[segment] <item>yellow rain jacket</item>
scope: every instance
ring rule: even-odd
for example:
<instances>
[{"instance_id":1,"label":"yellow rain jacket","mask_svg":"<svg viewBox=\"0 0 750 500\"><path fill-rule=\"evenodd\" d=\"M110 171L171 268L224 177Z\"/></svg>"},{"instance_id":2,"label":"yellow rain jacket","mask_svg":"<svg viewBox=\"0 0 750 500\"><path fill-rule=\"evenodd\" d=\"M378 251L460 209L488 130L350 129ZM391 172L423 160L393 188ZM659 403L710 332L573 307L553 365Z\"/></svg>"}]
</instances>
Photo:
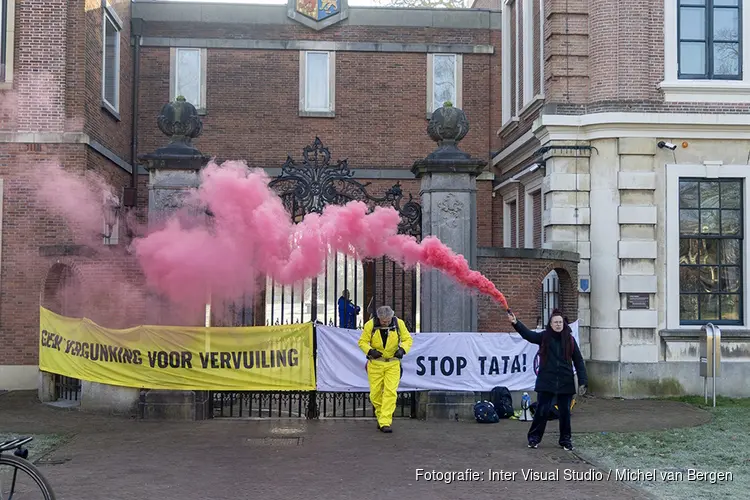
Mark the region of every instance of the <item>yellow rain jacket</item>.
<instances>
[{"instance_id":1,"label":"yellow rain jacket","mask_svg":"<svg viewBox=\"0 0 750 500\"><path fill-rule=\"evenodd\" d=\"M399 346L400 339L400 347L408 354L412 346L413 340L403 320L394 316L394 321L392 321L390 326L384 327L380 326L379 320L374 318L365 323L358 345L365 355L372 349L379 351L383 357L370 361L382 361L393 357ZM380 331L381 328L390 330L387 336L386 345L383 345L383 341Z\"/></svg>"}]
</instances>

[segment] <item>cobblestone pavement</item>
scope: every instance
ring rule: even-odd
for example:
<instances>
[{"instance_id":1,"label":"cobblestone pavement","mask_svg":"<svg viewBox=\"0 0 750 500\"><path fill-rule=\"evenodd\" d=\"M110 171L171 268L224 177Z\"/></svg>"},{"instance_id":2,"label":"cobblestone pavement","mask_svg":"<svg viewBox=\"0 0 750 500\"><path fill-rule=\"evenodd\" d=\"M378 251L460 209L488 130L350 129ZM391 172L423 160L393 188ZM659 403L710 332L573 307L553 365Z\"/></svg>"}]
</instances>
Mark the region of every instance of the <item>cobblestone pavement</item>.
<instances>
[{"instance_id":1,"label":"cobblestone pavement","mask_svg":"<svg viewBox=\"0 0 750 500\"><path fill-rule=\"evenodd\" d=\"M161 500L278 499L359 499L407 498L411 500L526 498L545 500L604 498L623 500L649 498L623 482L588 480L566 480L566 470L584 474L597 469L557 446L556 421L551 422L541 448L533 450L524 447L528 423L511 420L492 425L480 425L473 422L394 420L394 434L378 433L374 420L327 420L309 421L294 419L242 420L214 420L186 423L138 421L124 417L111 417L49 407L38 403L32 393L11 392L0 396L0 433L69 433L73 437L51 453L40 467L52 484L59 500L128 500L157 498ZM574 432L657 430L661 428L699 425L711 419L707 413L680 403L657 401L629 401L586 398L577 405L573 419ZM474 471L480 480L447 482L415 477L418 470L447 472ZM523 472L557 473L560 480L524 480Z\"/></svg>"}]
</instances>

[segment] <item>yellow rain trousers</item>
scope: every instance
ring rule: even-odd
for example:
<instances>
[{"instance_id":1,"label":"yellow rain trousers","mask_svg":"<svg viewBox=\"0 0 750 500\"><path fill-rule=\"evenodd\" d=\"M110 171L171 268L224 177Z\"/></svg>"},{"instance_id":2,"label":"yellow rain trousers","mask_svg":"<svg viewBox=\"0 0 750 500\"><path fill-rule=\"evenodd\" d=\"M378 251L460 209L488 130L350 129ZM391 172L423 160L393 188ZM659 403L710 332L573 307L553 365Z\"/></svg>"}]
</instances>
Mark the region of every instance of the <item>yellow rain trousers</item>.
<instances>
[{"instance_id":1,"label":"yellow rain trousers","mask_svg":"<svg viewBox=\"0 0 750 500\"><path fill-rule=\"evenodd\" d=\"M379 426L391 426L397 399L397 391L401 376L401 361L393 356L400 346L408 356L413 340L402 319L395 318L397 331L392 329L387 336L385 346L380 331L380 325L375 323L377 319L370 320L364 326L358 345L365 355L373 348L382 354L381 358L368 360L367 365L368 380L370 387L370 399L374 407Z\"/></svg>"},{"instance_id":2,"label":"yellow rain trousers","mask_svg":"<svg viewBox=\"0 0 750 500\"><path fill-rule=\"evenodd\" d=\"M397 396L397 390L401 376L401 365L400 360L394 359L389 362L377 360L370 360L367 365L368 378L370 386L370 399L375 410L375 414L380 427L392 425L392 418L396 408Z\"/></svg>"}]
</instances>

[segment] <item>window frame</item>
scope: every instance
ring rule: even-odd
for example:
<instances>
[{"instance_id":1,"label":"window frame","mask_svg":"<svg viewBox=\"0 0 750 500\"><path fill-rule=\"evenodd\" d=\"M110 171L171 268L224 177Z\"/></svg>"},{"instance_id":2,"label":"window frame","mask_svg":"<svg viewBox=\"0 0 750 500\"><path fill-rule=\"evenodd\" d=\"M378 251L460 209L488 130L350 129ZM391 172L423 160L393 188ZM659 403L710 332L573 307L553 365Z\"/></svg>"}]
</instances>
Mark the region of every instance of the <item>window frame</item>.
<instances>
[{"instance_id":1,"label":"window frame","mask_svg":"<svg viewBox=\"0 0 750 500\"><path fill-rule=\"evenodd\" d=\"M4 64L5 68L4 73L0 70L0 89L4 89L11 88L13 79L14 58L15 48L14 40L15 36L15 0L3 0L0 4L0 65Z\"/></svg>"},{"instance_id":2,"label":"window frame","mask_svg":"<svg viewBox=\"0 0 750 500\"><path fill-rule=\"evenodd\" d=\"M435 77L434 56L452 56L454 59L454 78L455 98L452 102L454 107L463 108L462 100L463 62L463 55L455 53L427 53L427 84L426 107L426 118L430 119L434 110Z\"/></svg>"},{"instance_id":3,"label":"window frame","mask_svg":"<svg viewBox=\"0 0 750 500\"><path fill-rule=\"evenodd\" d=\"M299 64L299 81L300 85L299 90L299 116L306 117L335 117L335 88L336 74L335 51L317 50L301 50ZM328 106L326 109L318 108L309 108L307 105L308 100L307 87L307 58L308 54L326 54L328 57L328 79L327 83L328 97Z\"/></svg>"},{"instance_id":4,"label":"window frame","mask_svg":"<svg viewBox=\"0 0 750 500\"><path fill-rule=\"evenodd\" d=\"M741 9L741 55L742 79L692 79L678 78L678 20L679 0L664 0L664 77L657 87L663 92L664 102L717 103L723 104L730 103L750 103L750 71L745 70L750 67L750 50L745 49L750 45L750 8Z\"/></svg>"},{"instance_id":5,"label":"window frame","mask_svg":"<svg viewBox=\"0 0 750 500\"><path fill-rule=\"evenodd\" d=\"M192 103L200 115L207 114L207 48L181 47L172 47L170 50L170 89L171 99L174 100L177 96L179 70L178 72L179 51L197 51L199 54L199 103Z\"/></svg>"},{"instance_id":6,"label":"window frame","mask_svg":"<svg viewBox=\"0 0 750 500\"><path fill-rule=\"evenodd\" d=\"M697 293L682 292L682 282L680 288L680 295L697 295L699 299L699 317L700 315L700 296L705 295L739 295L740 307L739 320L725 320L721 319L707 320L685 320L680 316L680 325L703 325L710 322L719 325L739 325L744 321L744 311L742 305L744 298L744 293L741 286L739 292L734 294L729 294L721 292ZM714 210L700 207L700 184L714 182L730 184L740 182L740 198L744 200L744 183L743 179L729 178L711 179L703 178L679 177L678 186L683 182L697 182L699 187L699 208L693 209L698 211L698 224L700 224L702 210ZM735 240L744 241L745 235L741 227L740 232L740 237L725 236L720 233L716 235L712 234L683 235L681 230L679 236L680 247L683 240ZM679 263L680 269L687 267L717 267L720 275L723 267L736 267L719 263L715 264L685 264ZM745 256L740 242L740 273L742 274L744 267L744 260ZM722 208L720 203L719 208L719 223L721 226L721 212ZM741 207L741 226L744 222L744 214ZM682 222L679 214L678 216L678 222ZM679 210L684 210L680 205ZM685 210L693 210L689 207ZM721 203L721 193L719 199Z\"/></svg>"},{"instance_id":7,"label":"window frame","mask_svg":"<svg viewBox=\"0 0 750 500\"><path fill-rule=\"evenodd\" d=\"M747 215L748 205L748 182L750 174L746 165L725 165L718 163L707 162L703 165L667 164L666 169L666 312L666 328L674 330L694 330L709 322L726 329L743 329L747 328L750 295L741 290L740 321L682 321L680 317L680 249L679 184L680 180L691 179L706 181L728 179L742 180L742 199L741 204L742 218L741 269L742 289L748 281L748 257L750 253L748 234L750 230L750 219Z\"/></svg>"},{"instance_id":8,"label":"window frame","mask_svg":"<svg viewBox=\"0 0 750 500\"><path fill-rule=\"evenodd\" d=\"M696 5L682 5L684 0L677 0L677 23L676 27L677 37L677 80L738 81L742 81L744 72L743 57L744 47L743 38L744 34L742 0L738 0L738 6L714 6L714 0L705 0L704 6ZM738 75L715 75L713 51L714 45L713 21L715 9L726 10L738 10L738 42L739 47L738 62ZM705 53L706 68L704 74L683 74L679 65L681 58L681 48L683 42L698 42L706 44ZM705 34L705 40L682 39L681 34L682 8L703 8L705 12L705 20L704 24ZM732 43L730 42L718 42L722 43Z\"/></svg>"},{"instance_id":9,"label":"window frame","mask_svg":"<svg viewBox=\"0 0 750 500\"><path fill-rule=\"evenodd\" d=\"M120 106L120 93L121 87L120 83L121 75L121 33L123 29L123 23L114 9L107 0L102 0L102 44L101 93L102 108L108 111L119 120L120 118L119 110ZM114 91L115 103L109 102L106 96L107 66L107 43L106 39L108 21L112 24L117 34L116 38L115 57L115 76L114 81L115 89Z\"/></svg>"},{"instance_id":10,"label":"window frame","mask_svg":"<svg viewBox=\"0 0 750 500\"><path fill-rule=\"evenodd\" d=\"M513 105L511 92L512 76L512 71L510 71L512 58L511 49L512 45L511 28L511 10L515 0L503 0L501 8L501 19L502 23L501 38L501 67L505 69L501 73L501 130L511 122L517 111L512 109Z\"/></svg>"}]
</instances>

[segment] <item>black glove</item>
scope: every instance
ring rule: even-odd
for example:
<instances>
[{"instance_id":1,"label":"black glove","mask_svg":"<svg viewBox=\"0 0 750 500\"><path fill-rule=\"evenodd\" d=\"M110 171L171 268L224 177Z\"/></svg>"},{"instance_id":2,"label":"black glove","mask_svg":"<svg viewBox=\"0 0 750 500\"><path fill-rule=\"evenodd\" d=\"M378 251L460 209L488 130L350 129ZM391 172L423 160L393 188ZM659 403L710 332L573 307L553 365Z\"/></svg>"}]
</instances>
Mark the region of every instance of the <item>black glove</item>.
<instances>
[{"instance_id":1,"label":"black glove","mask_svg":"<svg viewBox=\"0 0 750 500\"><path fill-rule=\"evenodd\" d=\"M401 347L400 346L394 354L394 357L401 359L402 359L405 354L406 354L404 349Z\"/></svg>"},{"instance_id":2,"label":"black glove","mask_svg":"<svg viewBox=\"0 0 750 500\"><path fill-rule=\"evenodd\" d=\"M375 349L370 349L367 354L368 358L373 359L379 358L382 357L382 354L378 351Z\"/></svg>"}]
</instances>

